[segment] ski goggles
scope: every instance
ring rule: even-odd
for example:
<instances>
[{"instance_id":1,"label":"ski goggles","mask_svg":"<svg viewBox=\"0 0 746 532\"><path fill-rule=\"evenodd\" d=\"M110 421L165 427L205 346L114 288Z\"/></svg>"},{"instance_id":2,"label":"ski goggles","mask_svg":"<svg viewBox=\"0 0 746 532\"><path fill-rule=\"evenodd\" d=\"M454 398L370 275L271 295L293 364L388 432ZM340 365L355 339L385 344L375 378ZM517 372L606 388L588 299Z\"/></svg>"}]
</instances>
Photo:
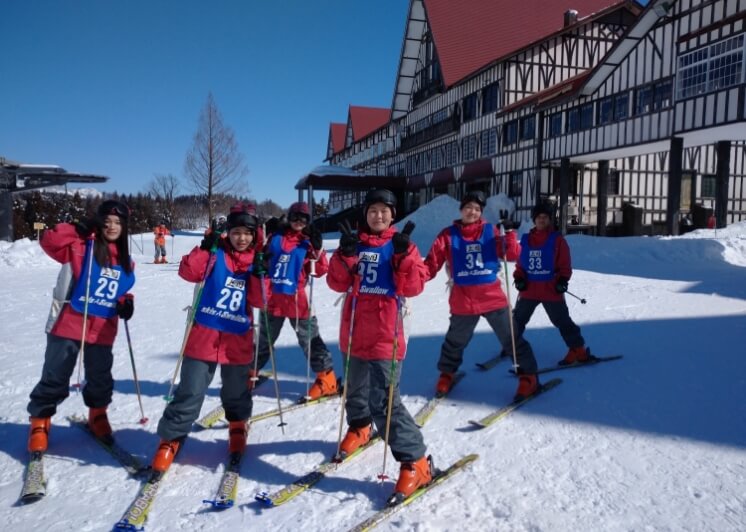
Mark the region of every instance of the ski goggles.
<instances>
[{"instance_id":1,"label":"ski goggles","mask_svg":"<svg viewBox=\"0 0 746 532\"><path fill-rule=\"evenodd\" d=\"M122 203L118 201L114 200L105 200L98 208L98 214L102 217L109 215L116 215L122 218L126 219L129 217L130 211L128 207Z\"/></svg>"},{"instance_id":2,"label":"ski goggles","mask_svg":"<svg viewBox=\"0 0 746 532\"><path fill-rule=\"evenodd\" d=\"M288 215L288 220L291 222L302 222L306 224L308 224L310 220L310 216L303 213L297 212L293 212Z\"/></svg>"}]
</instances>

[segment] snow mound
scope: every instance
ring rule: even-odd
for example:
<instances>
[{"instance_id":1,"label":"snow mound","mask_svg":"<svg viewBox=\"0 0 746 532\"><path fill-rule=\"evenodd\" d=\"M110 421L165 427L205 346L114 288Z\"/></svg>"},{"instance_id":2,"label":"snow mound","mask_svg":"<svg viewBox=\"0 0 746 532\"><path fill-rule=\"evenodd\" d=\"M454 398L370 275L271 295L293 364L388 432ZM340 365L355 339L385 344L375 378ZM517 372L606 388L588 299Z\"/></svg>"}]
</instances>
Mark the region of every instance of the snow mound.
<instances>
[{"instance_id":1,"label":"snow mound","mask_svg":"<svg viewBox=\"0 0 746 532\"><path fill-rule=\"evenodd\" d=\"M23 238L12 243L6 242L0 242L0 265L15 268L27 268L37 266L47 266L54 262L41 249L37 241L32 241L27 238Z\"/></svg>"}]
</instances>

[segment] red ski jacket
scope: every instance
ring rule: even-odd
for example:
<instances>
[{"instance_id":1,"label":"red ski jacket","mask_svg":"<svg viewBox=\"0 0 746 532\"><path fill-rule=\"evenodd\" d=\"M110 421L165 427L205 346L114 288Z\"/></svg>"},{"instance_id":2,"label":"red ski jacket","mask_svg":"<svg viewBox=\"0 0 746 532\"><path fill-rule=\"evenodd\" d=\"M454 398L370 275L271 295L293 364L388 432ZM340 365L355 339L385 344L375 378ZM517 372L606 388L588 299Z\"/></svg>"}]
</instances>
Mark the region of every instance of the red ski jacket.
<instances>
[{"instance_id":1,"label":"red ski jacket","mask_svg":"<svg viewBox=\"0 0 746 532\"><path fill-rule=\"evenodd\" d=\"M79 236L72 224L62 223L52 229L44 231L40 243L41 248L54 260L64 265L69 263L72 267L73 285L79 278L83 268L83 262L85 258L86 240ZM88 314L86 321L86 343L109 346L113 345L117 333L119 317L103 318ZM83 315L75 310L66 301L50 333L56 336L81 341L83 326ZM115 243L109 243L109 252L113 266L119 264L118 251Z\"/></svg>"},{"instance_id":2,"label":"red ski jacket","mask_svg":"<svg viewBox=\"0 0 746 532\"><path fill-rule=\"evenodd\" d=\"M526 273L517 262L514 274L514 279L526 279L527 283L527 290L518 293L520 298L542 301L563 301L564 295L556 292L555 288L556 280L560 278L570 279L572 274L570 250L567 242L559 232L556 237L554 249L554 279L547 281L528 281L526 277ZM552 230L539 231L534 227L528 234L529 247L541 247L553 232Z\"/></svg>"},{"instance_id":3,"label":"red ski jacket","mask_svg":"<svg viewBox=\"0 0 746 532\"><path fill-rule=\"evenodd\" d=\"M451 314L458 315L479 315L507 307L507 298L501 286L500 271L494 283L467 286L452 283L449 300ZM450 226L442 230L436 238L425 260L429 273L429 280L434 278L445 262L449 273L453 270L452 260ZM508 231L504 239L499 235L499 226L493 226L496 242L497 254L500 259L505 260L507 255L507 260L514 261L520 256L520 247L514 231ZM477 240L481 235L486 222L481 220L464 226L460 220L456 220L453 225L464 240L471 241Z\"/></svg>"},{"instance_id":4,"label":"red ski jacket","mask_svg":"<svg viewBox=\"0 0 746 532\"><path fill-rule=\"evenodd\" d=\"M224 332L195 323L192 327L184 351L184 355L195 359L222 364L250 364L253 360L253 327L243 334ZM209 265L212 270L211 260L212 254L208 251L195 247L189 254L182 257L179 268L179 276L189 282L200 283L204 278ZM241 252L234 250L227 241L221 240L220 245L225 252L226 266L231 272L242 273L247 272L254 258L254 248ZM250 274L247 295L247 314L252 315L252 308L261 308L263 304L261 281ZM265 280L264 290L268 288L268 281Z\"/></svg>"},{"instance_id":5,"label":"red ski jacket","mask_svg":"<svg viewBox=\"0 0 746 532\"><path fill-rule=\"evenodd\" d=\"M305 289L306 283L311 271L311 261L313 254L318 254L318 259L315 266L316 278L322 277L327 273L329 265L325 250L317 251L309 248L301 270L295 295L290 295L272 292L268 306L269 313L274 316L291 318L308 319L309 315L309 303L307 294ZM283 233L281 243L283 251L290 252L308 237L289 228Z\"/></svg>"},{"instance_id":6,"label":"red ski jacket","mask_svg":"<svg viewBox=\"0 0 746 532\"><path fill-rule=\"evenodd\" d=\"M351 355L364 360L390 360L393 352L395 322L397 318L397 303L396 298L383 295L367 294L358 294L354 319ZM392 261L394 269L394 285L400 297L411 297L421 294L427 279L427 271L415 245L411 242L408 251L393 257ZM332 290L339 292L346 292L355 290L360 286L356 279L358 256L346 257L341 255L337 249L330 259L327 283ZM339 342L341 350L344 354L348 353L353 293L345 299L340 330ZM361 231L359 235L362 245L369 247L379 247L390 241L397 229L393 226L379 235L374 235ZM402 360L406 352L406 346L403 323L399 325L398 334L397 360Z\"/></svg>"}]
</instances>

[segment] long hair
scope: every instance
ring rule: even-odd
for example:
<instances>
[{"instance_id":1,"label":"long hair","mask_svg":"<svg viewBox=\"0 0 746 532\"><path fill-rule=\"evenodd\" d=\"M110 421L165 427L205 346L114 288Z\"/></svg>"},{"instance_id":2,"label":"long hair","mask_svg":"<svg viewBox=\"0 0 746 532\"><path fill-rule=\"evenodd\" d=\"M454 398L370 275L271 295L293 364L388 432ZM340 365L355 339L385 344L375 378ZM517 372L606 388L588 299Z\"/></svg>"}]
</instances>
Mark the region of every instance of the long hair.
<instances>
[{"instance_id":1,"label":"long hair","mask_svg":"<svg viewBox=\"0 0 746 532\"><path fill-rule=\"evenodd\" d=\"M120 235L114 243L117 249L119 263L127 274L131 273L132 269L132 263L129 251L128 238L128 231L127 218L118 215L122 230ZM96 229L96 236L93 248L94 257L97 263L102 267L108 267L112 266L111 256L109 250L109 243L106 239L103 233L103 228ZM100 219L102 227L106 219Z\"/></svg>"}]
</instances>

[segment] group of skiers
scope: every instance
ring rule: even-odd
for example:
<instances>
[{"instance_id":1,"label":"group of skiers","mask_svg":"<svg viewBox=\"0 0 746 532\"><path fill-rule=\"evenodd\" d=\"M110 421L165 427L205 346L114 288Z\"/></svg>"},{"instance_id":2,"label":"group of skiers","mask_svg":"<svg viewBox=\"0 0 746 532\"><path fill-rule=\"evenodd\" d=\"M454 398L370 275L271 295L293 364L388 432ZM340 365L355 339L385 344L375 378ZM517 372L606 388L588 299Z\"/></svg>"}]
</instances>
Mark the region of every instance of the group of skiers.
<instances>
[{"instance_id":1,"label":"group of skiers","mask_svg":"<svg viewBox=\"0 0 746 532\"><path fill-rule=\"evenodd\" d=\"M401 401L399 390L401 363L407 351L403 308L404 300L419 295L445 263L450 277L450 324L441 349L436 394L443 395L449 391L480 317L486 318L505 352L517 362L519 381L514 401L541 391L534 353L522 334L536 306L541 303L568 346L569 352L561 363L588 362L590 354L576 324L571 320L564 298L572 272L568 244L552 225L551 209L538 204L531 213L535 226L519 243L508 219L498 227L481 218L487 201L481 191L468 192L460 202L460 217L439 233L424 261L410 237L415 225L411 221L399 232L393 225L397 209L395 194L385 189L370 190L365 197L359 231L343 222L338 248L327 258L320 231L311 225L309 206L302 201L291 205L286 220L260 225L252 205L240 204L233 207L221 227L206 232L201 243L180 260L179 276L198 285L181 353L180 381L158 424L159 444L151 465L156 472L167 471L200 412L209 385L219 364L222 383L220 396L229 425L229 452L244 452L252 408L252 390L259 372L269 359L286 318L290 320L316 379L307 391L307 400L338 394L342 386L348 430L338 443L340 460L368 442L375 432L386 437L401 472L393 492L404 498L432 480L434 470L420 429ZM127 320L133 316L134 302L129 290L134 283L134 267L127 245L129 208L111 199L102 203L94 217L73 224L60 224L43 234L40 247L63 266L55 289L42 377L31 393L28 409L31 423L28 448L31 453L46 451L51 418L68 394L69 382L80 353L85 369L84 403L89 407L89 429L101 440L113 439L106 412L113 393L112 349L119 318ZM330 289L346 294L338 335L344 366L344 385L338 384L331 355L321 336L305 287L324 275ZM517 261L513 281L520 294L513 314L499 278L500 260ZM254 338L253 309L259 309L259 339Z\"/></svg>"}]
</instances>

